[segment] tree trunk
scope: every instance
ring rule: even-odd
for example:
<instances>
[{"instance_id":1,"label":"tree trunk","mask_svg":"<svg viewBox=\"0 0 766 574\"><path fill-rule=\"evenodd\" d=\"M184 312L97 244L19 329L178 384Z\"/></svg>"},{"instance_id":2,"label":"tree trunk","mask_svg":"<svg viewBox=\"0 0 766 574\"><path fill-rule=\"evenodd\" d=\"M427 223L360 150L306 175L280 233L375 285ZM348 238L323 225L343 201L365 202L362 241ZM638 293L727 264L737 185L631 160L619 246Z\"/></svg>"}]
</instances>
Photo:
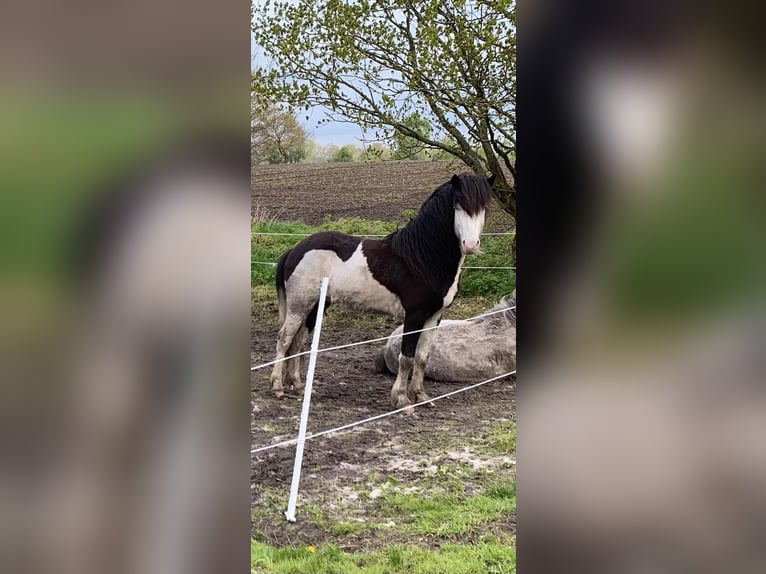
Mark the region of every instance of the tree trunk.
<instances>
[{"instance_id":1,"label":"tree trunk","mask_svg":"<svg viewBox=\"0 0 766 574\"><path fill-rule=\"evenodd\" d=\"M505 173L501 170L495 173L495 180L493 186L493 194L506 212L513 217L515 224L516 216L516 197L515 182L509 182Z\"/></svg>"},{"instance_id":2,"label":"tree trunk","mask_svg":"<svg viewBox=\"0 0 766 574\"><path fill-rule=\"evenodd\" d=\"M503 208L503 210L513 218L514 222L514 230L516 226L516 195L515 182L509 182L504 171L498 169L493 186L493 194ZM513 264L516 265L516 241L517 237L514 233L511 246Z\"/></svg>"}]
</instances>

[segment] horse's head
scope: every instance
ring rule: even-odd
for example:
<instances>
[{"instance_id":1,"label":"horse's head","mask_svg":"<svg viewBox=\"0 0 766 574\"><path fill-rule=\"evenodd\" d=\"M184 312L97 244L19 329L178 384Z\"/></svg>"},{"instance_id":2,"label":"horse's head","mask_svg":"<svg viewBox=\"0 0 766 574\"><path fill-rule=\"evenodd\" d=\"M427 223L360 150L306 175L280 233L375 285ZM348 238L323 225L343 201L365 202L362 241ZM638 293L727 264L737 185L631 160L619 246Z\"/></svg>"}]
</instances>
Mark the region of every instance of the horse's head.
<instances>
[{"instance_id":1,"label":"horse's head","mask_svg":"<svg viewBox=\"0 0 766 574\"><path fill-rule=\"evenodd\" d=\"M464 174L453 176L451 182L454 194L454 229L463 254L471 254L479 250L480 238L484 225L486 210L490 200L492 185L496 176L492 175L488 178L481 176Z\"/></svg>"}]
</instances>

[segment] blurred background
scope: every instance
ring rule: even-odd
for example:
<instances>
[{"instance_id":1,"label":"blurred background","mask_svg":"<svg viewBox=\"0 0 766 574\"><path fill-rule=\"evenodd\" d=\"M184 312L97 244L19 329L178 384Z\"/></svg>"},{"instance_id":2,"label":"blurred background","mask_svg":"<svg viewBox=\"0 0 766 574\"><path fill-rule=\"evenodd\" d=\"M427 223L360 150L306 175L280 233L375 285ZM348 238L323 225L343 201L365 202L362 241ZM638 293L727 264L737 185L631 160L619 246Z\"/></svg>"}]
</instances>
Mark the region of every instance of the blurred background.
<instances>
[{"instance_id":1,"label":"blurred background","mask_svg":"<svg viewBox=\"0 0 766 574\"><path fill-rule=\"evenodd\" d=\"M520 259L519 299L526 309L519 324L518 478L519 572L757 572L766 567L766 313L766 213L764 145L766 115L762 53L762 15L757 5L711 3L586 1L582 2L536 2L520 9L518 74Z\"/></svg>"},{"instance_id":2,"label":"blurred background","mask_svg":"<svg viewBox=\"0 0 766 574\"><path fill-rule=\"evenodd\" d=\"M4 572L188 572L247 568L249 537L248 397L250 12L245 4L158 1L125 4L81 2L42 6L13 0L0 7L0 354L2 361L0 504L0 569ZM518 253L523 279L517 287L525 310L519 327L518 556L520 572L763 572L766 561L765 227L763 16L756 4L540 0L522 5L519 23L517 183L522 224Z\"/></svg>"},{"instance_id":3,"label":"blurred background","mask_svg":"<svg viewBox=\"0 0 766 574\"><path fill-rule=\"evenodd\" d=\"M249 12L247 4L161 1L124 4L94 2L36 5L11 0L0 7L0 356L2 360L0 503L0 570L7 572L192 572L247 567L249 479L248 473L249 163Z\"/></svg>"}]
</instances>

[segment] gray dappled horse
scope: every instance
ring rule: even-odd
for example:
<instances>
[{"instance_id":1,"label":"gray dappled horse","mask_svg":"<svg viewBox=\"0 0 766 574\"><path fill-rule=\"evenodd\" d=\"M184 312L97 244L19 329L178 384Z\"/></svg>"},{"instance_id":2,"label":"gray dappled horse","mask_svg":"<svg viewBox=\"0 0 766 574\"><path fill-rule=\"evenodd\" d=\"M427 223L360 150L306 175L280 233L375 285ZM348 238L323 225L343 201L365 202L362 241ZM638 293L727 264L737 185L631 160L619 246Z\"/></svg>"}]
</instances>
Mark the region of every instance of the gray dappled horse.
<instances>
[{"instance_id":1,"label":"gray dappled horse","mask_svg":"<svg viewBox=\"0 0 766 574\"><path fill-rule=\"evenodd\" d=\"M451 304L457 292L461 266L465 256L478 250L494 178L462 173L436 189L423 204L417 216L404 227L379 240L363 239L332 231L317 233L303 240L280 257L275 275L279 303L280 327L276 349L276 362L271 377L272 390L278 398L284 395L283 374L298 392L303 388L300 373L300 357L281 361L284 357L299 353L316 322L321 279L329 277L328 302L387 313L399 318L404 315L404 329L409 332L437 325L444 309ZM404 335L398 362L398 374L391 392L391 404L397 408L429 399L423 388L424 369L435 330Z\"/></svg>"},{"instance_id":2,"label":"gray dappled horse","mask_svg":"<svg viewBox=\"0 0 766 574\"><path fill-rule=\"evenodd\" d=\"M441 328L436 331L425 367L425 376L433 380L469 383L478 382L516 370L516 298L515 290L512 294L503 298L499 303L485 313L493 314L474 320L448 320L441 323ZM401 337L392 337L381 350L376 359L376 370L381 373L390 372L396 374L398 370L398 357L402 344ZM401 325L391 335L401 334L402 329Z\"/></svg>"}]
</instances>

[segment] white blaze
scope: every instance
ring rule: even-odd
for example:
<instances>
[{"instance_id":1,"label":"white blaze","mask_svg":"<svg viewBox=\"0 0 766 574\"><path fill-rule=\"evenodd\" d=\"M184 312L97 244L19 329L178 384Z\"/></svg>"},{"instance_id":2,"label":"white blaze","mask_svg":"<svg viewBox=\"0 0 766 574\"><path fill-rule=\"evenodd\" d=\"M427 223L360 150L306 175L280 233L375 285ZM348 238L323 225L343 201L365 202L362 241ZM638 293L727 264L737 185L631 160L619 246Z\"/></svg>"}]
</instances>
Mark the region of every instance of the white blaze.
<instances>
[{"instance_id":1,"label":"white blaze","mask_svg":"<svg viewBox=\"0 0 766 574\"><path fill-rule=\"evenodd\" d=\"M466 212L459 205L455 207L454 225L455 231L461 246L462 253L473 253L478 250L480 241L480 236L484 226L485 218L485 210L481 210L478 214L470 215Z\"/></svg>"}]
</instances>

